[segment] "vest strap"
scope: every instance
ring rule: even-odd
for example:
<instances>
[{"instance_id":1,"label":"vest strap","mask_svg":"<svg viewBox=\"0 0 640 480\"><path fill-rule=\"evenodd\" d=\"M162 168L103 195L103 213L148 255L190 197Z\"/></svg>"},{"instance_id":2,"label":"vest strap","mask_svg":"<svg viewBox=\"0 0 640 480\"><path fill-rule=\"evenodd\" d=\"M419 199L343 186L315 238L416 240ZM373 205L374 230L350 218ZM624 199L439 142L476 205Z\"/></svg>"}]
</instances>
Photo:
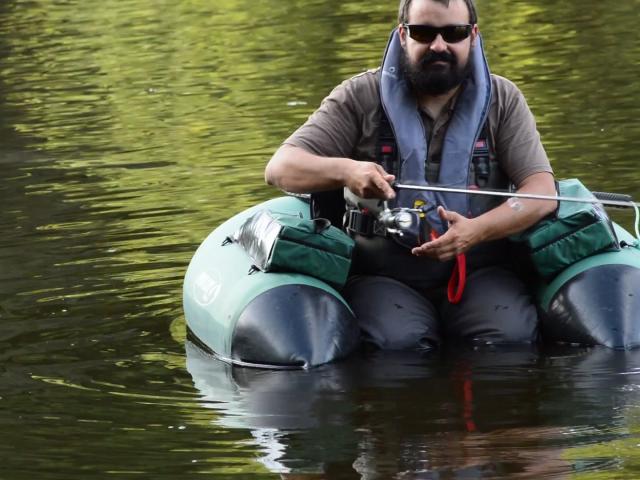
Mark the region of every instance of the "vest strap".
<instances>
[{"instance_id":1,"label":"vest strap","mask_svg":"<svg viewBox=\"0 0 640 480\"><path fill-rule=\"evenodd\" d=\"M378 130L378 137L376 147L376 161L386 172L397 176L399 174L398 163L399 156L398 153L398 147L393 130L384 109L381 109L380 116L380 120Z\"/></svg>"},{"instance_id":2,"label":"vest strap","mask_svg":"<svg viewBox=\"0 0 640 480\"><path fill-rule=\"evenodd\" d=\"M490 158L490 152L488 140L488 129L486 121L478 138L476 141L472 155L472 162L475 174L475 185L479 188L484 188L488 185L491 173Z\"/></svg>"},{"instance_id":3,"label":"vest strap","mask_svg":"<svg viewBox=\"0 0 640 480\"><path fill-rule=\"evenodd\" d=\"M366 212L354 209L347 211L346 226L347 232L352 235L357 234L369 237L374 235L384 237L388 236L387 228L372 215Z\"/></svg>"}]
</instances>

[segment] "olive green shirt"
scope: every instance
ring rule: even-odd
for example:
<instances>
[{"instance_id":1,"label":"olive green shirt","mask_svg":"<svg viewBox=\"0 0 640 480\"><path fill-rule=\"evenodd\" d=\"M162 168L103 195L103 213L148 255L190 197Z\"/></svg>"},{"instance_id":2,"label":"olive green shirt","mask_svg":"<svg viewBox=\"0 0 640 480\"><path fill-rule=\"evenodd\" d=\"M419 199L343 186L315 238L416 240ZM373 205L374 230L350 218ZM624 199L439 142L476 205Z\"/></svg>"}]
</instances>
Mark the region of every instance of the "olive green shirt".
<instances>
[{"instance_id":1,"label":"olive green shirt","mask_svg":"<svg viewBox=\"0 0 640 480\"><path fill-rule=\"evenodd\" d=\"M312 153L327 157L345 157L361 160L375 161L381 107L378 70L371 70L350 78L334 89L307 121L286 140L284 144L302 148ZM488 119L488 138L492 157L497 157L500 167L514 185L519 186L524 179L535 173L552 171L547 155L541 143L535 120L521 91L510 81L497 75L492 75L492 96ZM436 119L430 118L426 112L421 112L429 147L428 152L429 158L424 160L430 163L439 159L447 126L455 105L455 96Z\"/></svg>"}]
</instances>

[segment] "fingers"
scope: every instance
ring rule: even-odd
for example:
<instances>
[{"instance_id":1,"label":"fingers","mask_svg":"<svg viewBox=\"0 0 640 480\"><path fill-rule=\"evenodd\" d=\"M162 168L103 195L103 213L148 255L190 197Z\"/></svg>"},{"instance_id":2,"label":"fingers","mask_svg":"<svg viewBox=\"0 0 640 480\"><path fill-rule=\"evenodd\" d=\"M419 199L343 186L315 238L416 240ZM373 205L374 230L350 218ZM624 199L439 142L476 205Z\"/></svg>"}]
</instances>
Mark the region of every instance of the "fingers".
<instances>
[{"instance_id":1,"label":"fingers","mask_svg":"<svg viewBox=\"0 0 640 480\"><path fill-rule=\"evenodd\" d=\"M383 179L384 180L376 180L376 186L381 194L382 198L389 200L395 198L395 192L391 186L390 187L390 182Z\"/></svg>"},{"instance_id":2,"label":"fingers","mask_svg":"<svg viewBox=\"0 0 640 480\"><path fill-rule=\"evenodd\" d=\"M447 211L443 206L438 206L437 211L441 219L445 222L450 226L466 218L454 211Z\"/></svg>"},{"instance_id":3,"label":"fingers","mask_svg":"<svg viewBox=\"0 0 640 480\"><path fill-rule=\"evenodd\" d=\"M347 179L347 187L355 194L363 198L380 198L388 200L395 198L395 192L390 184L395 180L395 176L387 173L380 165L372 162L357 162L351 173Z\"/></svg>"},{"instance_id":4,"label":"fingers","mask_svg":"<svg viewBox=\"0 0 640 480\"><path fill-rule=\"evenodd\" d=\"M427 256L442 261L448 261L465 252L474 244L474 228L471 221L458 213L453 211L448 211L440 206L437 211L440 217L448 226L448 230L442 235L413 249L412 253L417 256Z\"/></svg>"},{"instance_id":5,"label":"fingers","mask_svg":"<svg viewBox=\"0 0 640 480\"><path fill-rule=\"evenodd\" d=\"M386 181L390 183L394 181L395 179L395 175L390 174L385 171L381 165L377 164L376 163L376 167L378 171L385 180Z\"/></svg>"},{"instance_id":6,"label":"fingers","mask_svg":"<svg viewBox=\"0 0 640 480\"><path fill-rule=\"evenodd\" d=\"M386 172L380 165L376 164L376 168L379 175L375 181L378 188L383 195L384 198L388 200L395 198L395 192L391 186L395 179L395 176Z\"/></svg>"},{"instance_id":7,"label":"fingers","mask_svg":"<svg viewBox=\"0 0 640 480\"><path fill-rule=\"evenodd\" d=\"M454 244L446 238L446 234L436 239L425 243L412 249L412 254L419 256L425 256L433 258L440 261L447 261L453 259L460 253Z\"/></svg>"},{"instance_id":8,"label":"fingers","mask_svg":"<svg viewBox=\"0 0 640 480\"><path fill-rule=\"evenodd\" d=\"M443 221L448 222L449 220L447 213L448 213L444 207L440 206L437 207L437 212L440 217Z\"/></svg>"}]
</instances>

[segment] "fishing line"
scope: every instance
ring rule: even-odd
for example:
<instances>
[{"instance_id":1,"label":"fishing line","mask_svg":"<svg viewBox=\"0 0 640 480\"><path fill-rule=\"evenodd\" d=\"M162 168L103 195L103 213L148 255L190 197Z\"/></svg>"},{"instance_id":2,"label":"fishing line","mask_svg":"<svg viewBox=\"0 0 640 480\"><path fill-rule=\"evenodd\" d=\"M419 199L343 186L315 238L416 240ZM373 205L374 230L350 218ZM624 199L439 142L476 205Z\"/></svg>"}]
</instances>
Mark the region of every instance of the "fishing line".
<instances>
[{"instance_id":1,"label":"fishing line","mask_svg":"<svg viewBox=\"0 0 640 480\"><path fill-rule=\"evenodd\" d=\"M496 190L478 190L463 188L454 188L438 186L424 186L404 184L394 184L393 187L400 189L423 191L442 192L503 197L542 200L549 200L582 203L600 204L609 206L638 208L640 204L632 201L626 196L604 192L598 193L603 196L608 196L612 198L599 198L595 196L592 198L556 196L537 194L529 194ZM625 198L618 200L612 199L615 198Z\"/></svg>"}]
</instances>

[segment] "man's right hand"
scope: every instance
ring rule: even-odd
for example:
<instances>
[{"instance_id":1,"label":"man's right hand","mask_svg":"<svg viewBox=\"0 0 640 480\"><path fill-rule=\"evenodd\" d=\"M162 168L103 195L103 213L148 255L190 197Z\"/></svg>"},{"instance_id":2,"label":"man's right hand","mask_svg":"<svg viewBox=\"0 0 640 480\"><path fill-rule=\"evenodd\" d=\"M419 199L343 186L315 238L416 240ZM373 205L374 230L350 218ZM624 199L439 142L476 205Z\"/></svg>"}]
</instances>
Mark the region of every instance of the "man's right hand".
<instances>
[{"instance_id":1,"label":"man's right hand","mask_svg":"<svg viewBox=\"0 0 640 480\"><path fill-rule=\"evenodd\" d=\"M378 163L353 160L347 164L344 174L344 185L356 195L362 198L377 198L388 200L395 198L395 192L391 186L395 179L395 176L386 172Z\"/></svg>"},{"instance_id":2,"label":"man's right hand","mask_svg":"<svg viewBox=\"0 0 640 480\"><path fill-rule=\"evenodd\" d=\"M276 152L265 169L265 178L268 183L276 186L288 192L303 193L330 190L345 187L360 198L374 198L388 200L396 196L391 184L395 180L395 176L387 173L381 166L374 162L360 161L342 157L324 157L313 154L301 148L287 145L283 145Z\"/></svg>"}]
</instances>

